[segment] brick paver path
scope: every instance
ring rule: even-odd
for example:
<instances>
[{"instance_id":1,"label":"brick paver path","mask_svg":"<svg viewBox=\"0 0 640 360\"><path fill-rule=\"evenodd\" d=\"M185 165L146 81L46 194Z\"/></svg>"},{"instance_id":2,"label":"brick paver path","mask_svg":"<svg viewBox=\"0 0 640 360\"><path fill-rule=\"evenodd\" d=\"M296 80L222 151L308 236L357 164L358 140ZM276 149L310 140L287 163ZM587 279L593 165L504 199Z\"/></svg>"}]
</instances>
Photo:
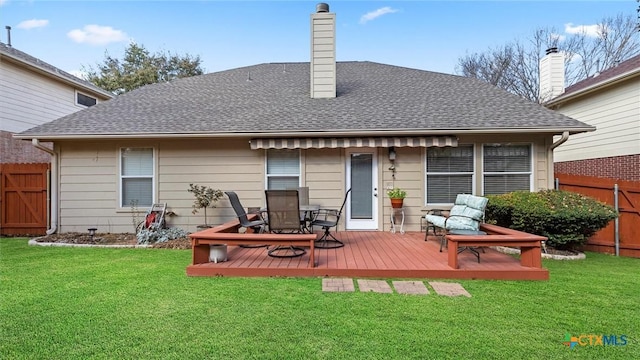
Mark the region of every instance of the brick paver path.
<instances>
[{"instance_id":1,"label":"brick paver path","mask_svg":"<svg viewBox=\"0 0 640 360\"><path fill-rule=\"evenodd\" d=\"M457 283L441 282L429 282L429 283L437 294L447 296L461 296L472 297L461 285Z\"/></svg>"}]
</instances>

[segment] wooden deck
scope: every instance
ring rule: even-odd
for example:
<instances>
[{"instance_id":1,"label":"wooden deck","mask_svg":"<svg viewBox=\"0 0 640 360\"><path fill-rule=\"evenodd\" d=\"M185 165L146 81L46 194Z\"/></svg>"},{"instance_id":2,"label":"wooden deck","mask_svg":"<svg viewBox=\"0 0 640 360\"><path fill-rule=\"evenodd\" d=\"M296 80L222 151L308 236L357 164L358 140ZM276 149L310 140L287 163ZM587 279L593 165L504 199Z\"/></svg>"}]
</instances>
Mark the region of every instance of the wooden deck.
<instances>
[{"instance_id":1,"label":"wooden deck","mask_svg":"<svg viewBox=\"0 0 640 360\"><path fill-rule=\"evenodd\" d=\"M297 277L359 277L392 278L467 279L525 280L549 280L549 273L547 269L521 266L519 259L511 255L507 255L490 248L485 248L485 253L481 252L479 264L474 255L467 251L458 254L458 269L454 269L448 265L447 251L439 252L439 239L430 236L428 241L424 242L424 233L410 232L404 234L374 231L368 232L340 232L335 235L345 243L344 247L336 249L315 249L316 267L309 268L309 254L294 258L274 258L267 256L267 248L243 248L235 246L228 246L228 261L219 263L192 264L187 267L187 276L232 276L255 277L280 276Z\"/></svg>"}]
</instances>

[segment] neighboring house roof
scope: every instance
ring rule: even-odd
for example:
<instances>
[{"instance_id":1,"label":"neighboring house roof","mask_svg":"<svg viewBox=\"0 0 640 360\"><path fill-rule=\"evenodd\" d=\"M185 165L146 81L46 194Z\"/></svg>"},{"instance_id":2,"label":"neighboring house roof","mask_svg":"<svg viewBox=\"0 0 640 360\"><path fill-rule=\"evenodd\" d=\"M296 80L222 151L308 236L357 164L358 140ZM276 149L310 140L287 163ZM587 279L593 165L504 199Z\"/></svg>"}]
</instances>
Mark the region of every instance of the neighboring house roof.
<instances>
[{"instance_id":1,"label":"neighboring house roof","mask_svg":"<svg viewBox=\"0 0 640 360\"><path fill-rule=\"evenodd\" d=\"M640 76L640 54L622 62L616 66L603 71L598 74L583 80L573 85L566 88L564 93L546 103L547 106L555 105L576 97L614 84L629 78Z\"/></svg>"},{"instance_id":2,"label":"neighboring house roof","mask_svg":"<svg viewBox=\"0 0 640 360\"><path fill-rule=\"evenodd\" d=\"M310 99L310 63L268 63L175 80L171 82L149 85L118 96L111 100L20 133L18 138L62 139L66 138L171 137L204 136L214 137L253 136L330 136L458 134L468 132L485 133L540 132L552 133L593 131L593 127L502 90L485 82L470 78L369 62L337 62L337 97L328 99Z\"/></svg>"},{"instance_id":3,"label":"neighboring house roof","mask_svg":"<svg viewBox=\"0 0 640 360\"><path fill-rule=\"evenodd\" d=\"M3 61L9 60L15 63L19 63L32 69L63 82L67 83L81 90L89 92L99 96L104 99L111 99L115 95L87 81L81 79L62 70L39 59L5 44L0 41L0 58Z\"/></svg>"}]
</instances>

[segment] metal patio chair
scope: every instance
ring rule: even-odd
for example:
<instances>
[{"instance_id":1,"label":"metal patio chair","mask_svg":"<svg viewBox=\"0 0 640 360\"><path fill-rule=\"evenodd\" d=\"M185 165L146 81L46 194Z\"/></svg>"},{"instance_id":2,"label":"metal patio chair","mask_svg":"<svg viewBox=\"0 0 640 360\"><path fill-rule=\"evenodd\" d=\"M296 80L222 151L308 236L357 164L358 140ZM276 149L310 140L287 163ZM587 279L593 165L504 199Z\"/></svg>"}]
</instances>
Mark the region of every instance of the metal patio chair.
<instances>
[{"instance_id":1,"label":"metal patio chair","mask_svg":"<svg viewBox=\"0 0 640 360\"><path fill-rule=\"evenodd\" d=\"M344 243L336 238L331 231L332 228L336 228L339 222L351 189L349 189L345 194L343 202L339 210L333 209L319 209L310 224L311 228L317 226L321 227L324 231L323 235L317 240L316 248L330 249L343 247Z\"/></svg>"},{"instance_id":2,"label":"metal patio chair","mask_svg":"<svg viewBox=\"0 0 640 360\"><path fill-rule=\"evenodd\" d=\"M267 220L269 232L282 234L301 233L302 231L300 219L300 207L298 194L298 190L265 190L267 209ZM304 255L307 251L303 248L292 246L278 246L268 251L268 255L274 257L295 257Z\"/></svg>"},{"instance_id":3,"label":"metal patio chair","mask_svg":"<svg viewBox=\"0 0 640 360\"><path fill-rule=\"evenodd\" d=\"M238 196L235 192L231 191L224 192L228 197L230 201L232 207L238 218L239 222L241 226L251 230L256 233L261 233L265 232L266 222L261 218L257 220L250 221L245 210L240 201ZM241 245L241 247L252 248L264 247L268 245Z\"/></svg>"}]
</instances>

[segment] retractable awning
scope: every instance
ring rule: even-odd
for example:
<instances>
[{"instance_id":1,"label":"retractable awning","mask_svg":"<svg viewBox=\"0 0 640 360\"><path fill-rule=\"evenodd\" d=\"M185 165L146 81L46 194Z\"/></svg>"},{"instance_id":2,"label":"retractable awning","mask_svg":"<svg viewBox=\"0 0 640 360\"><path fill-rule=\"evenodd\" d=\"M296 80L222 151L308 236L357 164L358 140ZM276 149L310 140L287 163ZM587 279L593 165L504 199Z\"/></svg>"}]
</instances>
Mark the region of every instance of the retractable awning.
<instances>
[{"instance_id":1,"label":"retractable awning","mask_svg":"<svg viewBox=\"0 0 640 360\"><path fill-rule=\"evenodd\" d=\"M251 149L255 150L260 149L299 149L322 148L353 148L370 147L374 148L381 147L442 147L448 146L457 147L457 138L453 136L432 136L430 137L372 137L350 138L275 138L253 139L250 141Z\"/></svg>"}]
</instances>

